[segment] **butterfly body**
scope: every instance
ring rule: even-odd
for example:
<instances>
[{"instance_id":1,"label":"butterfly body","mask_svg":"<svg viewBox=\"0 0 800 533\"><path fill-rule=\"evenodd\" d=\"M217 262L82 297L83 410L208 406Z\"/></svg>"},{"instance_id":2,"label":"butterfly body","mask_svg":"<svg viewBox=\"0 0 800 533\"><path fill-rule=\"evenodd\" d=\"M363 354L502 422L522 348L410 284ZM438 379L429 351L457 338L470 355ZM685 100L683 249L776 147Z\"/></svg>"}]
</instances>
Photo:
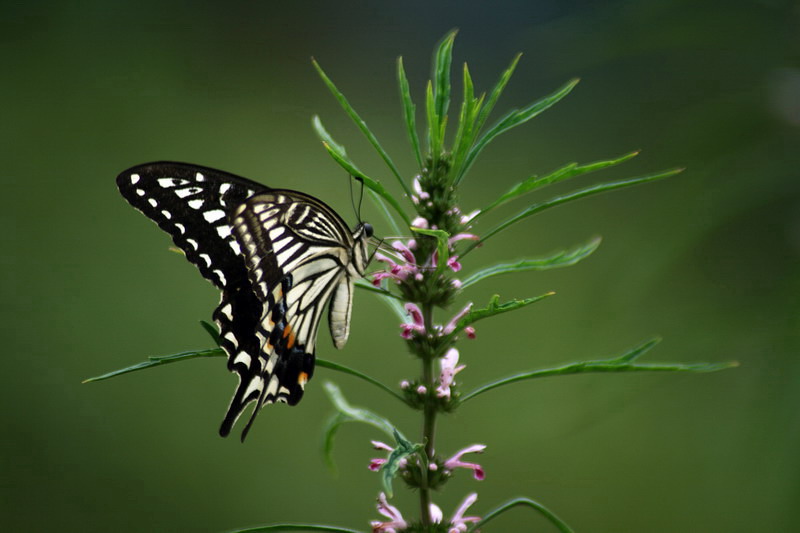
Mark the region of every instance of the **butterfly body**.
<instances>
[{"instance_id":1,"label":"butterfly body","mask_svg":"<svg viewBox=\"0 0 800 533\"><path fill-rule=\"evenodd\" d=\"M371 225L361 223L352 232L337 213L321 201L302 192L271 188L225 172L184 163L156 162L133 167L118 175L117 184L125 199L172 236L174 242L209 281L221 290L221 301L212 315L220 330L220 345L228 355L228 368L241 379L219 431L225 437L247 405L255 401L255 406L242 436L243 440L262 405L276 402L295 404L302 398L305 383L313 376L315 347L319 324L325 305L329 307L329 322L334 346L342 348L348 337L354 280L364 275L369 259L367 245L372 233Z\"/></svg>"}]
</instances>

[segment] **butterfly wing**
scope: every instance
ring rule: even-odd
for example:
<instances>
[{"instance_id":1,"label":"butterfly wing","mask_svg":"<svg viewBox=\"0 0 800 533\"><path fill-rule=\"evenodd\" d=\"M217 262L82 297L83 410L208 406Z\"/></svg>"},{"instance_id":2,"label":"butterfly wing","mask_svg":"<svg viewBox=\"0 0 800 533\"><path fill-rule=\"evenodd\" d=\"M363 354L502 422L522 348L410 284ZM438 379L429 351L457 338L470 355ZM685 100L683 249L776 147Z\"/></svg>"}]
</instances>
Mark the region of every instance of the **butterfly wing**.
<instances>
[{"instance_id":1,"label":"butterfly wing","mask_svg":"<svg viewBox=\"0 0 800 533\"><path fill-rule=\"evenodd\" d=\"M122 172L117 179L119 190L128 202L172 236L174 242L205 277L221 290L221 302L212 314L220 330L220 344L228 355L228 369L244 375L261 370L255 361L260 351L260 339L255 335L263 314L263 304L252 289L240 247L229 221L232 212L254 193L270 190L263 185L225 172L190 164L167 162L157 162L137 166Z\"/></svg>"},{"instance_id":2,"label":"butterfly wing","mask_svg":"<svg viewBox=\"0 0 800 533\"><path fill-rule=\"evenodd\" d=\"M240 383L220 431L226 435L249 402L257 402L243 435L243 439L262 405L278 401L294 405L301 399L305 383L313 376L315 344L322 312L338 286L346 282L350 253L354 245L353 237L343 221L333 210L317 199L295 191L271 190L253 196L238 208L232 218L233 231L240 243L253 290L263 305L261 320L256 332L260 342L259 355L246 372L239 372Z\"/></svg>"}]
</instances>

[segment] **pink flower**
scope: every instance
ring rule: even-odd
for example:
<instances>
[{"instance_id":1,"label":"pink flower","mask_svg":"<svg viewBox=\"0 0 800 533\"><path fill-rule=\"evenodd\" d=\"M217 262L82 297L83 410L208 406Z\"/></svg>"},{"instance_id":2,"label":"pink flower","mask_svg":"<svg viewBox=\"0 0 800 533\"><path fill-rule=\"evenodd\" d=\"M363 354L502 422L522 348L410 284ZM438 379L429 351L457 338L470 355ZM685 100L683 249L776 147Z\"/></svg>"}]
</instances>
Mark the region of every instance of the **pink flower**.
<instances>
[{"instance_id":1,"label":"pink flower","mask_svg":"<svg viewBox=\"0 0 800 533\"><path fill-rule=\"evenodd\" d=\"M381 458L372 458L368 466L369 470L374 471L379 471L382 466L387 462L387 459ZM394 449L388 445L382 442L373 440L371 442L374 448L374 449L387 451L391 453Z\"/></svg>"},{"instance_id":2,"label":"pink flower","mask_svg":"<svg viewBox=\"0 0 800 533\"><path fill-rule=\"evenodd\" d=\"M469 523L479 522L481 518L472 516L465 517L464 514L469 507L477 500L477 493L470 493L464 500L458 508L450 521L449 526L448 533L462 533L467 531ZM432 522L438 524L442 522L443 518L443 514L440 508L431 502L429 509L430 518Z\"/></svg>"},{"instance_id":3,"label":"pink flower","mask_svg":"<svg viewBox=\"0 0 800 533\"><path fill-rule=\"evenodd\" d=\"M460 223L463 225L468 225L480 212L480 210L475 210L470 213L465 215L462 215L460 219Z\"/></svg>"},{"instance_id":4,"label":"pink flower","mask_svg":"<svg viewBox=\"0 0 800 533\"><path fill-rule=\"evenodd\" d=\"M452 255L454 256L449 257L447 262L447 266L453 270L453 272L457 272L461 270L462 266L458 261L458 256L456 255Z\"/></svg>"},{"instance_id":5,"label":"pink flower","mask_svg":"<svg viewBox=\"0 0 800 533\"><path fill-rule=\"evenodd\" d=\"M467 531L468 527L467 522L475 523L480 521L480 517L472 516L464 516L464 514L467 510L477 499L477 493L470 493L465 499L456 511L451 520L451 528L448 533L462 533Z\"/></svg>"},{"instance_id":6,"label":"pink flower","mask_svg":"<svg viewBox=\"0 0 800 533\"><path fill-rule=\"evenodd\" d=\"M402 529L406 528L408 524L406 523L398 509L387 502L386 497L384 493L380 493L377 508L378 512L390 520L385 522L373 521L370 523L373 533L396 533L398 529Z\"/></svg>"},{"instance_id":7,"label":"pink flower","mask_svg":"<svg viewBox=\"0 0 800 533\"><path fill-rule=\"evenodd\" d=\"M467 233L459 233L452 236L448 239L448 243L451 247L455 243L461 240L478 240L479 238L478 236L473 234Z\"/></svg>"},{"instance_id":8,"label":"pink flower","mask_svg":"<svg viewBox=\"0 0 800 533\"><path fill-rule=\"evenodd\" d=\"M411 222L411 226L423 229L427 229L429 226L428 220L422 217L417 217Z\"/></svg>"},{"instance_id":9,"label":"pink flower","mask_svg":"<svg viewBox=\"0 0 800 533\"><path fill-rule=\"evenodd\" d=\"M459 451L444 463L445 468L452 471L456 468L466 468L473 471L473 475L476 480L483 480L485 477L485 472L479 464L465 462L461 460L462 456L468 453L482 453L487 446L479 444L475 444Z\"/></svg>"},{"instance_id":10,"label":"pink flower","mask_svg":"<svg viewBox=\"0 0 800 533\"><path fill-rule=\"evenodd\" d=\"M442 330L442 335L448 335L452 333L455 329L459 321L470 312L472 306L472 302L471 302L455 315L451 319L448 323ZM473 336L474 339L474 328L472 328Z\"/></svg>"},{"instance_id":11,"label":"pink flower","mask_svg":"<svg viewBox=\"0 0 800 533\"><path fill-rule=\"evenodd\" d=\"M441 360L441 371L439 379L439 384L436 390L437 397L444 398L450 398L451 392L450 388L453 383L456 374L465 368L465 365L457 366L459 355L458 351L454 348L450 348L446 354Z\"/></svg>"},{"instance_id":12,"label":"pink flower","mask_svg":"<svg viewBox=\"0 0 800 533\"><path fill-rule=\"evenodd\" d=\"M419 200L426 200L430 198L430 193L423 191L419 178L421 177L416 175L412 183L415 192Z\"/></svg>"},{"instance_id":13,"label":"pink flower","mask_svg":"<svg viewBox=\"0 0 800 533\"><path fill-rule=\"evenodd\" d=\"M418 306L412 303L406 303L404 307L409 314L412 320L411 322L401 324L402 331L401 336L406 339L411 339L415 333L422 334L426 332L424 322L424 318L422 312Z\"/></svg>"}]
</instances>

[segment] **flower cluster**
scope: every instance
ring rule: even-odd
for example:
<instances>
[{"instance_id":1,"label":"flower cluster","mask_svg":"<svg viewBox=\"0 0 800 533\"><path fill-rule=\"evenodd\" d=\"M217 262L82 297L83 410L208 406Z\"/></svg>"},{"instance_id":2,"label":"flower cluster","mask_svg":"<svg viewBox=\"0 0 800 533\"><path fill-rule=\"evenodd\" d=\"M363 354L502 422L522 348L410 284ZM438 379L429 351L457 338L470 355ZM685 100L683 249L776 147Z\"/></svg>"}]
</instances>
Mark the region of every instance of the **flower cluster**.
<instances>
[{"instance_id":1,"label":"flower cluster","mask_svg":"<svg viewBox=\"0 0 800 533\"><path fill-rule=\"evenodd\" d=\"M470 523L476 523L480 521L480 517L474 516L465 516L468 509L477 499L477 493L471 493L463 500L447 523L443 524L444 516L442 511L436 504L430 503L428 514L430 522L437 525L444 525L446 533L462 533L466 532ZM371 521L372 533L400 533L414 526L404 519L400 511L395 507L388 503L385 493L381 493L378 498L377 509L380 514L389 519L388 521Z\"/></svg>"}]
</instances>

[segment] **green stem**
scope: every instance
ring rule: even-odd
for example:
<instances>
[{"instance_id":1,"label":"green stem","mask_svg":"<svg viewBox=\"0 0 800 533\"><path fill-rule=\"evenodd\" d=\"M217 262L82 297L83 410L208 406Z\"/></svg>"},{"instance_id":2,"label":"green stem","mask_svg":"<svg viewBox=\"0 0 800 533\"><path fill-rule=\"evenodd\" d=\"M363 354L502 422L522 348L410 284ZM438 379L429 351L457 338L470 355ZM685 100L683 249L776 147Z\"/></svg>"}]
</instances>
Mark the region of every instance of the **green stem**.
<instances>
[{"instance_id":1,"label":"green stem","mask_svg":"<svg viewBox=\"0 0 800 533\"><path fill-rule=\"evenodd\" d=\"M423 481L420 490L421 522L423 526L430 526L430 510L431 499L427 475L429 471L428 466L433 459L437 409L428 396L425 403L423 425L423 436L425 459L422 466ZM429 395L434 386L433 363L434 357L432 353L423 354L422 383L427 389ZM433 331L433 306L426 303L423 307L423 317L426 332Z\"/></svg>"}]
</instances>

